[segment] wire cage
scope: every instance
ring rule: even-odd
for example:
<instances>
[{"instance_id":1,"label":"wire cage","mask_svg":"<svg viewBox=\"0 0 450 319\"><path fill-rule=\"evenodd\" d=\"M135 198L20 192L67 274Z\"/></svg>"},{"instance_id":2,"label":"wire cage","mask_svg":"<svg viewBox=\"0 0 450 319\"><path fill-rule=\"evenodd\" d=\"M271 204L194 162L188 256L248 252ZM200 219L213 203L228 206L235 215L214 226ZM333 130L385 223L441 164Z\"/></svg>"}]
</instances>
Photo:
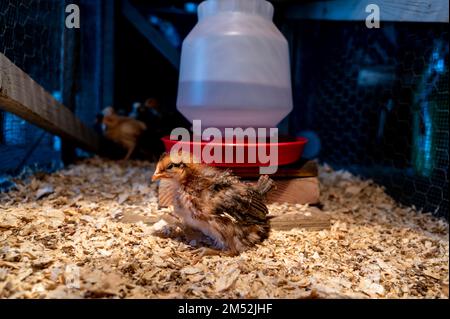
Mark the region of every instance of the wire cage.
<instances>
[{"instance_id":1,"label":"wire cage","mask_svg":"<svg viewBox=\"0 0 450 319\"><path fill-rule=\"evenodd\" d=\"M305 135L310 138L309 155L338 169L345 169L384 185L388 193L402 203L448 218L448 161L449 118L448 77L449 49L447 24L435 23L383 22L381 29L367 29L362 21L343 22L310 20L275 20L288 40L290 47L294 102L294 110L285 122L291 135ZM104 1L76 1L83 9L83 27L77 38L70 34L72 41L79 41L71 53L77 66L74 78L76 91L74 112L88 126L92 126L96 114L110 102L104 99L102 82L110 80L122 89L114 93L119 102L129 107L135 96L145 97L149 88L148 81L155 87L159 82L171 103L175 101L177 74L165 60L129 22L122 22L116 36L120 45L104 43L115 33L105 32ZM64 27L66 1L50 0L0 0L0 51L58 99L64 100L65 80L68 32ZM32 164L54 165L59 162L61 148L59 139L12 114L0 111L0 174L17 172L24 166ZM181 15L182 2L178 8L147 13L148 22L156 26L165 26L161 34L171 34L169 41L176 50L180 49L180 39L173 36L175 29L182 38L196 23L195 9ZM108 47L116 52L116 79L105 78L105 66ZM125 20L121 13L116 13L117 21ZM180 16L176 19L167 12L171 10Z\"/></svg>"},{"instance_id":2,"label":"wire cage","mask_svg":"<svg viewBox=\"0 0 450 319\"><path fill-rule=\"evenodd\" d=\"M71 108L82 122L88 126L92 126L99 107L99 78L101 70L98 66L100 48L98 38L101 32L100 27L100 2L87 1L83 2L83 9L87 14L84 22L89 28L89 34L75 30L69 31L65 28L66 6L69 2L58 0L1 0L0 5L0 52L28 75L54 97L58 101L68 105L64 98L64 90L70 90L69 86L73 84L75 88L74 102ZM31 166L48 170L52 170L61 166L61 142L60 138L26 121L11 113L0 110L0 174L18 174L24 167ZM67 83L65 76L69 62L74 69L71 74L73 83Z\"/></svg>"},{"instance_id":3,"label":"wire cage","mask_svg":"<svg viewBox=\"0 0 450 319\"><path fill-rule=\"evenodd\" d=\"M297 106L290 120L292 134L311 130L318 137L311 142L320 144L319 159L337 168L347 169L361 176L368 177L385 186L388 193L401 202L421 208L425 211L448 217L448 193L449 133L448 64L449 60L448 29L445 24L417 23L385 23L381 29L367 30L362 23L332 23L305 22L291 26L295 30L294 55L295 85L294 96Z\"/></svg>"},{"instance_id":4,"label":"wire cage","mask_svg":"<svg viewBox=\"0 0 450 319\"><path fill-rule=\"evenodd\" d=\"M61 22L63 10L61 1L12 1L0 1L0 51L14 63L26 72L47 90L56 94L60 91L61 57L61 39L62 29ZM25 166L35 164L48 167L52 166L53 159L57 158L58 146L57 139L52 135L20 118L13 114L0 110L0 173L17 173Z\"/></svg>"}]
</instances>

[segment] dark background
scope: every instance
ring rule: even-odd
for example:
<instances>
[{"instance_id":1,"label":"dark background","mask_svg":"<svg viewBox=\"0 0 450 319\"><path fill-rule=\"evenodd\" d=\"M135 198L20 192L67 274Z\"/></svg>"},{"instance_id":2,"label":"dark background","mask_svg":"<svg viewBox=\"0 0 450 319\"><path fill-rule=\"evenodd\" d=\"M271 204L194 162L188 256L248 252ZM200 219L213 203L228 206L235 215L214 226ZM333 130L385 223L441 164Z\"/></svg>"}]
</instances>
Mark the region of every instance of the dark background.
<instances>
[{"instance_id":1,"label":"dark background","mask_svg":"<svg viewBox=\"0 0 450 319\"><path fill-rule=\"evenodd\" d=\"M413 205L448 219L448 119L449 111L448 88L448 23L382 22L381 29L367 29L363 21L332 21L287 19L286 14L294 1L274 1L275 13L274 21L290 44L294 111L279 125L282 131L291 135L305 135L311 139L306 154L339 169L345 169L381 183L394 198L407 205ZM121 1L0 0L0 51L78 115L86 125L92 126L96 115L106 106L113 105L124 113L130 112L132 103L155 96L166 110L176 110L178 71L135 27L122 13ZM61 167L61 140L35 127L12 114L0 111L0 177L0 188L7 183L5 177L19 174L26 167L39 167L48 171ZM130 1L143 18L179 52L182 40L196 23L195 0L186 6L186 1ZM81 30L64 29L65 3L79 3L81 10ZM89 156L84 152L77 149L77 156ZM170 35L166 30L176 30L177 36Z\"/></svg>"}]
</instances>

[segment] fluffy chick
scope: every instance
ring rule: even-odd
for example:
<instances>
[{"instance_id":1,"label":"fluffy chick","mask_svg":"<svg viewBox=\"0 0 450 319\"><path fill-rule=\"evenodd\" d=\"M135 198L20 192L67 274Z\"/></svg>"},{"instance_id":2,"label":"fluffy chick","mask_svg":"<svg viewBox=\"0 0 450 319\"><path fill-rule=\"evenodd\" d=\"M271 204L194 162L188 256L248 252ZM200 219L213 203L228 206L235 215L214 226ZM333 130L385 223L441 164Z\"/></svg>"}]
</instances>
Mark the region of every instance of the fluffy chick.
<instances>
[{"instance_id":1,"label":"fluffy chick","mask_svg":"<svg viewBox=\"0 0 450 319\"><path fill-rule=\"evenodd\" d=\"M273 181L267 176L261 176L257 184L253 186L243 183L228 171L223 171L202 164L194 163L192 155L183 154L180 158L172 160L170 155L164 153L157 165L152 180L169 179L178 186L174 201L174 212L182 221L185 225L198 230L214 240L217 248L229 255L235 256L267 238L269 232L268 213L267 207L264 203L264 195L273 187Z\"/></svg>"},{"instance_id":2,"label":"fluffy chick","mask_svg":"<svg viewBox=\"0 0 450 319\"><path fill-rule=\"evenodd\" d=\"M124 116L120 116L115 113L112 107L107 107L103 112L104 116L102 122L105 127L105 137L123 146L127 151L124 159L128 160L136 148L138 141L139 137L146 131L147 127L143 122Z\"/></svg>"}]
</instances>

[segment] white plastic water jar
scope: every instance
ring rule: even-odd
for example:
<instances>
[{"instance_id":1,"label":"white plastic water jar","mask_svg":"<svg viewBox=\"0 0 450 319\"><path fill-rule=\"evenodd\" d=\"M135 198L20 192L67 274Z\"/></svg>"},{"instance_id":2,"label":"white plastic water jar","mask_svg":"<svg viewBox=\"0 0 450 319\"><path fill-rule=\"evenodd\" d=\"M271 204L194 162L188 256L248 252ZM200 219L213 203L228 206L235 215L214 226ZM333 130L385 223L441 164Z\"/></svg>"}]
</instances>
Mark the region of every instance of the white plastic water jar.
<instances>
[{"instance_id":1,"label":"white plastic water jar","mask_svg":"<svg viewBox=\"0 0 450 319\"><path fill-rule=\"evenodd\" d=\"M287 41L272 21L274 10L272 4L264 0L208 0L201 3L198 8L198 23L185 39L182 46L177 108L189 121L202 120L202 127L232 128L236 127L273 128L292 110L292 95L288 45Z\"/></svg>"}]
</instances>

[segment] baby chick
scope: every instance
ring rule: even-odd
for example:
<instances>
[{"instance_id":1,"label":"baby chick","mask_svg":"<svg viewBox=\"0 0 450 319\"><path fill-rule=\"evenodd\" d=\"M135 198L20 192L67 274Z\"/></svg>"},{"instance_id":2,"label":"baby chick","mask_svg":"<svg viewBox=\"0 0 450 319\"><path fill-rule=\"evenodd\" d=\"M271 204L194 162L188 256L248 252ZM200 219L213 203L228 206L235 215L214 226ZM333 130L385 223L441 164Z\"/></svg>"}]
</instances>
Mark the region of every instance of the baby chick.
<instances>
[{"instance_id":1,"label":"baby chick","mask_svg":"<svg viewBox=\"0 0 450 319\"><path fill-rule=\"evenodd\" d=\"M173 161L168 153L163 155L157 165L156 170L152 178L153 181L160 179L169 179L179 187L174 200L174 212L182 221L185 225L200 231L214 240L216 247L230 256L235 256L268 237L269 225L267 216L268 210L264 202L264 195L273 187L273 181L267 176L261 176L255 187L243 183L228 171L223 171L202 164L194 163L192 155L184 153L179 158ZM202 255L219 254L219 251L203 249Z\"/></svg>"},{"instance_id":2,"label":"baby chick","mask_svg":"<svg viewBox=\"0 0 450 319\"><path fill-rule=\"evenodd\" d=\"M103 112L103 124L105 127L105 137L123 146L127 151L127 153L124 159L127 160L131 156L133 152L136 148L138 140L142 134L146 131L147 127L143 122L130 118L123 116L117 115L112 107L107 107Z\"/></svg>"}]
</instances>

